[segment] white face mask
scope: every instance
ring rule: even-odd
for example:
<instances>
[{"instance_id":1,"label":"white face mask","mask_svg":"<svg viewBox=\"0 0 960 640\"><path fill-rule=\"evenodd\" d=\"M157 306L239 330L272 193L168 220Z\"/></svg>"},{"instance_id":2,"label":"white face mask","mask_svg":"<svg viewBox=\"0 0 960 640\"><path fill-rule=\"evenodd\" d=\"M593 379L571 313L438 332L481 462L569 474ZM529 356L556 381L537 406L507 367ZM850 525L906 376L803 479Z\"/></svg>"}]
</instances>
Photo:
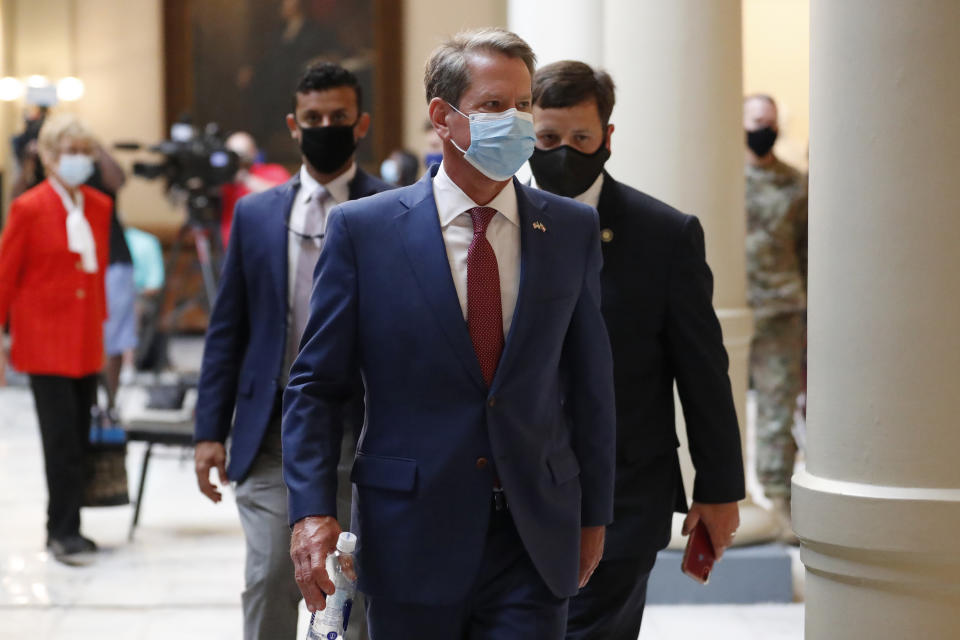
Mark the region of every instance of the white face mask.
<instances>
[{"instance_id":1,"label":"white face mask","mask_svg":"<svg viewBox=\"0 0 960 640\"><path fill-rule=\"evenodd\" d=\"M62 154L59 159L56 173L68 186L76 187L86 182L94 174L94 164L92 159L89 155L83 154Z\"/></svg>"}]
</instances>

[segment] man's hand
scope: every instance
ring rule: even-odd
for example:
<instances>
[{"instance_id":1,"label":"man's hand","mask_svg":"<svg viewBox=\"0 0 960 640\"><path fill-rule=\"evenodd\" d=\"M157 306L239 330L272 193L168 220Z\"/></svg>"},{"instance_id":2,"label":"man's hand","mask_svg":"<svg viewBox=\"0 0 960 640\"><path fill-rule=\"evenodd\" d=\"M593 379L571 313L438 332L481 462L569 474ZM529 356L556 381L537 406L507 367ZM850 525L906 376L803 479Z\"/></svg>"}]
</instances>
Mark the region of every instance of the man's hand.
<instances>
[{"instance_id":1,"label":"man's hand","mask_svg":"<svg viewBox=\"0 0 960 640\"><path fill-rule=\"evenodd\" d=\"M294 523L291 540L290 554L295 568L295 578L303 596L308 609L311 613L325 608L326 597L334 592L334 585L325 568L326 557L335 550L337 541L341 530L336 518L329 516L309 516Z\"/></svg>"},{"instance_id":2,"label":"man's hand","mask_svg":"<svg viewBox=\"0 0 960 640\"><path fill-rule=\"evenodd\" d=\"M721 558L725 549L731 545L740 522L738 502L711 504L693 502L682 527L682 535L688 535L692 532L698 522L702 520L708 531L717 559Z\"/></svg>"},{"instance_id":3,"label":"man's hand","mask_svg":"<svg viewBox=\"0 0 960 640\"><path fill-rule=\"evenodd\" d=\"M605 537L605 526L594 526L581 528L581 542L579 572L579 588L583 588L588 582L593 573L597 567L602 557Z\"/></svg>"},{"instance_id":4,"label":"man's hand","mask_svg":"<svg viewBox=\"0 0 960 640\"><path fill-rule=\"evenodd\" d=\"M195 470L200 491L216 504L222 500L222 494L210 480L210 473L213 468L217 470L221 486L226 486L228 482L225 465L226 453L223 443L212 441L202 441L195 444Z\"/></svg>"}]
</instances>

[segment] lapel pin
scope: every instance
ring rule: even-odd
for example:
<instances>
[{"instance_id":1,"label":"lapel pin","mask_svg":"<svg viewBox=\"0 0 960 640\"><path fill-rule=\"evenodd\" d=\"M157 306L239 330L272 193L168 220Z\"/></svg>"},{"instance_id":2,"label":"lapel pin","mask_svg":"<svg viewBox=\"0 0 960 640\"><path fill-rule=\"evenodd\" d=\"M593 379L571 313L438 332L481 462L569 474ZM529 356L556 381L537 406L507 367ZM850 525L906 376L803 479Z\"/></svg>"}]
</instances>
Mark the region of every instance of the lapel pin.
<instances>
[{"instance_id":1,"label":"lapel pin","mask_svg":"<svg viewBox=\"0 0 960 640\"><path fill-rule=\"evenodd\" d=\"M544 224L543 223L539 221L535 221L532 225L533 228L542 232L546 232L546 228Z\"/></svg>"},{"instance_id":2,"label":"lapel pin","mask_svg":"<svg viewBox=\"0 0 960 640\"><path fill-rule=\"evenodd\" d=\"M601 231L601 238L602 242L607 243L611 242L613 240L614 234L612 230L608 228L606 228Z\"/></svg>"}]
</instances>

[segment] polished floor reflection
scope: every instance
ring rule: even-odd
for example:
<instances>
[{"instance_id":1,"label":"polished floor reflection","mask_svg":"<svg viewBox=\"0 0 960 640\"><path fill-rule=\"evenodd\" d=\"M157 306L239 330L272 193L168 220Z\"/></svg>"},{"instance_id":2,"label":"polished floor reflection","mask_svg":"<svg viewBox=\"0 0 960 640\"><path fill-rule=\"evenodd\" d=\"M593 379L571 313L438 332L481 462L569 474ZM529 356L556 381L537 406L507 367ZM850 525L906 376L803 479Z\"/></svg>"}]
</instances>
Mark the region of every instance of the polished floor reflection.
<instances>
[{"instance_id":1,"label":"polished floor reflection","mask_svg":"<svg viewBox=\"0 0 960 640\"><path fill-rule=\"evenodd\" d=\"M30 394L25 387L0 388L0 639L44 640L48 638L95 639L236 639L241 637L240 592L242 588L243 538L230 490L220 505L209 504L196 490L191 459L183 448L157 448L150 466L140 524L132 541L127 540L132 507L84 509L83 530L103 549L88 566L72 567L55 562L44 550L45 488L39 437ZM801 640L803 605L649 607L641 640L700 638L751 640ZM131 443L127 457L131 493L135 491L144 446Z\"/></svg>"}]
</instances>

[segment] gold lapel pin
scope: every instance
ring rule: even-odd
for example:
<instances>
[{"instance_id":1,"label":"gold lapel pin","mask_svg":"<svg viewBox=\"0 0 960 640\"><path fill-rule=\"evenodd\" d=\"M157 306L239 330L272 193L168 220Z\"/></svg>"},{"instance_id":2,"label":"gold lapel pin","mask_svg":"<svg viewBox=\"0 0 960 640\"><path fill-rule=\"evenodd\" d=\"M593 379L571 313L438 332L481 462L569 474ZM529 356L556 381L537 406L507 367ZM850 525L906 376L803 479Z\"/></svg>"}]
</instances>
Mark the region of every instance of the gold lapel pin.
<instances>
[{"instance_id":1,"label":"gold lapel pin","mask_svg":"<svg viewBox=\"0 0 960 640\"><path fill-rule=\"evenodd\" d=\"M535 221L532 225L533 228L542 232L546 232L546 228L543 224L543 223L539 221Z\"/></svg>"},{"instance_id":2,"label":"gold lapel pin","mask_svg":"<svg viewBox=\"0 0 960 640\"><path fill-rule=\"evenodd\" d=\"M614 234L612 230L608 228L606 228L601 231L601 238L602 242L608 243L613 240Z\"/></svg>"}]
</instances>

